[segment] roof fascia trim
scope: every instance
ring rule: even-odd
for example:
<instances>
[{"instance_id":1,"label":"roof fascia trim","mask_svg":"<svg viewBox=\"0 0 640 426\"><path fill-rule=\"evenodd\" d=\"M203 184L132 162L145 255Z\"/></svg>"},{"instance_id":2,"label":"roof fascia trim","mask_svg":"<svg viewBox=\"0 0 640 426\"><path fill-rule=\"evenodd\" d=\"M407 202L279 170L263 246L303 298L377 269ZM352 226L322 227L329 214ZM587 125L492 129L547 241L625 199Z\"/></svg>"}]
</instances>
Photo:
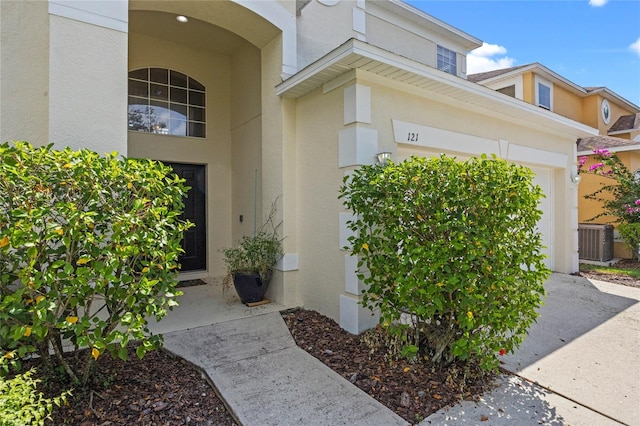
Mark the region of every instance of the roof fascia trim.
<instances>
[{"instance_id":1,"label":"roof fascia trim","mask_svg":"<svg viewBox=\"0 0 640 426\"><path fill-rule=\"evenodd\" d=\"M444 33L444 35L455 40L456 38L466 47L471 50L482 46L483 41L430 15L425 12L399 0L389 0L387 1L379 1L371 2L376 6L398 15L404 18L418 23L434 31Z\"/></svg>"},{"instance_id":2,"label":"roof fascia trim","mask_svg":"<svg viewBox=\"0 0 640 426\"><path fill-rule=\"evenodd\" d=\"M607 152L608 151L612 153L624 152L633 151L640 151L640 144L635 144L637 145L631 145L620 147L611 148L607 148ZM592 151L594 150L590 150L586 151L581 151L577 152L578 157L579 156L586 156L595 155L597 154Z\"/></svg>"},{"instance_id":3,"label":"roof fascia trim","mask_svg":"<svg viewBox=\"0 0 640 426\"><path fill-rule=\"evenodd\" d=\"M514 77L534 69L536 64L531 64L515 69L492 77L477 81L478 84L492 83L504 79Z\"/></svg>"},{"instance_id":4,"label":"roof fascia trim","mask_svg":"<svg viewBox=\"0 0 640 426\"><path fill-rule=\"evenodd\" d=\"M635 129L626 129L607 133L607 136L612 136L616 135L621 134L631 133L640 130L637 128L633 128Z\"/></svg>"},{"instance_id":5,"label":"roof fascia trim","mask_svg":"<svg viewBox=\"0 0 640 426\"><path fill-rule=\"evenodd\" d=\"M409 71L418 75L471 93L532 114L575 129L590 135L598 135L600 131L596 129L517 99L511 98L484 86L449 74L431 67L403 57L377 47L355 39L351 39L323 57L312 63L293 76L276 86L276 95L283 96L288 91L327 68L352 54L358 55ZM345 73L349 70L345 68Z\"/></svg>"},{"instance_id":6,"label":"roof fascia trim","mask_svg":"<svg viewBox=\"0 0 640 426\"><path fill-rule=\"evenodd\" d=\"M281 96L286 94L286 92L325 69L328 68L353 53L353 45L354 39L351 39L329 53L308 65L304 68L282 82L276 85L276 95Z\"/></svg>"},{"instance_id":7,"label":"roof fascia trim","mask_svg":"<svg viewBox=\"0 0 640 426\"><path fill-rule=\"evenodd\" d=\"M551 80L557 80L564 85L584 96L590 93L584 88L558 74L541 64L537 62L518 69L483 80L481 80L477 83L490 83L499 81L508 77L512 77L524 74L524 73L538 70L540 75Z\"/></svg>"},{"instance_id":8,"label":"roof fascia trim","mask_svg":"<svg viewBox=\"0 0 640 426\"><path fill-rule=\"evenodd\" d=\"M640 112L640 107L634 104L606 87L601 87L590 91L583 87L563 77L541 64L536 62L515 70L486 79L478 81L479 84L484 84L496 82L508 78L517 76L521 74L538 69L542 71L541 75L547 74L547 78L551 77L557 79L566 85L582 94L584 97L603 92L608 95L609 99L613 100L625 105L636 112Z\"/></svg>"},{"instance_id":9,"label":"roof fascia trim","mask_svg":"<svg viewBox=\"0 0 640 426\"><path fill-rule=\"evenodd\" d=\"M614 100L625 105L636 112L636 113L640 113L640 107L634 104L606 87L601 87L594 90L587 92L587 95L599 94L602 92L608 96L601 95L604 97L607 97L612 100Z\"/></svg>"}]
</instances>

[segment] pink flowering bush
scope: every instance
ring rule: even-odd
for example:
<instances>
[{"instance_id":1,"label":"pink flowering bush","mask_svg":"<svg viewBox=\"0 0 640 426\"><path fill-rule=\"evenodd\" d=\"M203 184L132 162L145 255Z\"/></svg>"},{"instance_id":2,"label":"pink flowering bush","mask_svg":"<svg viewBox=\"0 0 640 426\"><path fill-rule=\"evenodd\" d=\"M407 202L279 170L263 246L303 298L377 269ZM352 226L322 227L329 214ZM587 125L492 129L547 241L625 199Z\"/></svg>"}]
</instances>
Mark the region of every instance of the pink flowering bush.
<instances>
[{"instance_id":1,"label":"pink flowering bush","mask_svg":"<svg viewBox=\"0 0 640 426\"><path fill-rule=\"evenodd\" d=\"M616 154L610 152L606 149L601 148L594 150L596 162L583 171L587 161L587 156L579 158L579 169L584 172L598 175L610 179L610 183L603 184L599 189L585 196L585 198L600 201L603 207L603 212L595 216L592 220L605 216L613 216L617 218L617 229L633 253L637 256L637 251L640 244L640 180L624 165ZM610 197L605 197L606 193Z\"/></svg>"}]
</instances>

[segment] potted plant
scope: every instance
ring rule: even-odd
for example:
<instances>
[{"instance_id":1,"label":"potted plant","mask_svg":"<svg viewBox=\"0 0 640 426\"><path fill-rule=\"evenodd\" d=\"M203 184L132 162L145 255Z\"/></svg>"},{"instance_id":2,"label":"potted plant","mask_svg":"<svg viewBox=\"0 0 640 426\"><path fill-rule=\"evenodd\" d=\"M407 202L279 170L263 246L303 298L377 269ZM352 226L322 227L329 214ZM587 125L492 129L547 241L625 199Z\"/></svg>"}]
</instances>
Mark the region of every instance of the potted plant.
<instances>
[{"instance_id":1,"label":"potted plant","mask_svg":"<svg viewBox=\"0 0 640 426\"><path fill-rule=\"evenodd\" d=\"M223 257L228 272L224 282L227 286L231 280L243 304L253 303L262 301L267 290L272 274L273 269L277 262L282 256L282 240L277 236L276 228L272 223L272 213L264 224L253 236L243 236L237 247L222 249ZM271 229L265 230L270 225Z\"/></svg>"}]
</instances>

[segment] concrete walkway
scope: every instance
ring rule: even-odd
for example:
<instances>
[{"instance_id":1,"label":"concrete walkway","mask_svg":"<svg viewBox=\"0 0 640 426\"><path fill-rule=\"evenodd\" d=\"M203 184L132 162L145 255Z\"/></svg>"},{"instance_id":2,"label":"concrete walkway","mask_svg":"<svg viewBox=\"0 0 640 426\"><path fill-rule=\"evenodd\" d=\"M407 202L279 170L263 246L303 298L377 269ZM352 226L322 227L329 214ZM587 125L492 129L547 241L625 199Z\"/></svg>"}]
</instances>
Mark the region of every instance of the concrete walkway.
<instances>
[{"instance_id":1,"label":"concrete walkway","mask_svg":"<svg viewBox=\"0 0 640 426\"><path fill-rule=\"evenodd\" d=\"M255 317L241 319L165 334L165 349L191 362L203 370L213 382L230 409L242 425L406 425L404 420L303 350L297 347L280 313L268 313Z\"/></svg>"},{"instance_id":2,"label":"concrete walkway","mask_svg":"<svg viewBox=\"0 0 640 426\"><path fill-rule=\"evenodd\" d=\"M640 289L596 281L563 274L553 274L545 285L547 297L539 319L516 354L503 357L503 367L515 375L504 375L495 390L484 395L478 403L468 401L435 413L423 421L420 425L561 425L640 425ZM238 420L244 425L333 425L348 424L385 425L406 424L402 419L297 346L278 312L266 313L193 328L173 327L174 331L165 334L165 348L200 367L211 379Z\"/></svg>"}]
</instances>

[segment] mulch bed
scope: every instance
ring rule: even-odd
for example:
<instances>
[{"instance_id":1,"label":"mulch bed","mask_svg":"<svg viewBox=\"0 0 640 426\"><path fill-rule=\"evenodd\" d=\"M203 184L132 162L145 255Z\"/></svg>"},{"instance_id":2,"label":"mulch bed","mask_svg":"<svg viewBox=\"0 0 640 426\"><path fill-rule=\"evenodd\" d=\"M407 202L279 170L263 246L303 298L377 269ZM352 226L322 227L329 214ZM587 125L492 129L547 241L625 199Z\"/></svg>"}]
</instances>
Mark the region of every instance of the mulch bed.
<instances>
[{"instance_id":1,"label":"mulch bed","mask_svg":"<svg viewBox=\"0 0 640 426\"><path fill-rule=\"evenodd\" d=\"M314 311L304 310L297 310L282 314L298 346L312 355L409 422L416 423L442 408L459 402L464 399L477 399L479 395L493 386L493 376L486 376L479 380L465 379L465 368L460 365L454 365L447 369L438 369L424 363L413 363L406 360L391 360L382 349L374 352L365 340L378 341L380 330L354 336L340 328L336 322Z\"/></svg>"},{"instance_id":2,"label":"mulch bed","mask_svg":"<svg viewBox=\"0 0 640 426\"><path fill-rule=\"evenodd\" d=\"M238 425L209 384L196 368L181 359L161 350L147 353L142 360L138 359L135 350L131 350L126 362L106 356L100 358L97 363L97 368L87 389L76 389L68 400L68 405L54 409L53 421L46 424L87 426L162 425ZM58 392L66 385L49 381L45 389L47 393Z\"/></svg>"},{"instance_id":3,"label":"mulch bed","mask_svg":"<svg viewBox=\"0 0 640 426\"><path fill-rule=\"evenodd\" d=\"M87 390L75 390L67 405L54 410L53 422L47 424L88 426L143 425L237 425L207 381L196 368L163 350L149 353L140 361L132 349L128 361L114 360L107 356L100 358L92 381ZM465 381L463 367L457 366L442 371L424 364L407 362L402 360L392 361L381 351L373 353L364 340L368 336L370 341L375 335L369 334L354 336L341 329L336 322L314 311L296 310L281 313L298 345L302 348L411 423L416 423L443 407L452 405L463 399L474 399L492 387L491 378L475 381ZM640 280L609 274L601 274L584 271L578 275L640 288ZM47 394L59 392L65 385L50 380L42 386ZM616 265L640 269L638 262L624 262Z\"/></svg>"},{"instance_id":4,"label":"mulch bed","mask_svg":"<svg viewBox=\"0 0 640 426\"><path fill-rule=\"evenodd\" d=\"M131 349L128 361L114 360L108 356L100 357L91 383L86 390L76 389L66 405L55 408L52 425L102 426L139 424L144 425L237 425L209 384L195 367L163 350L148 353L141 361ZM341 329L336 322L314 311L296 310L281 313L299 346L411 423L416 423L443 407L454 404L463 399L475 398L491 385L489 378L472 383L463 380L463 369L458 366L443 371L422 364L403 361L389 361L383 352L372 353L362 336L354 336ZM44 387L46 394L54 394L64 388L64 384L49 380Z\"/></svg>"}]
</instances>

